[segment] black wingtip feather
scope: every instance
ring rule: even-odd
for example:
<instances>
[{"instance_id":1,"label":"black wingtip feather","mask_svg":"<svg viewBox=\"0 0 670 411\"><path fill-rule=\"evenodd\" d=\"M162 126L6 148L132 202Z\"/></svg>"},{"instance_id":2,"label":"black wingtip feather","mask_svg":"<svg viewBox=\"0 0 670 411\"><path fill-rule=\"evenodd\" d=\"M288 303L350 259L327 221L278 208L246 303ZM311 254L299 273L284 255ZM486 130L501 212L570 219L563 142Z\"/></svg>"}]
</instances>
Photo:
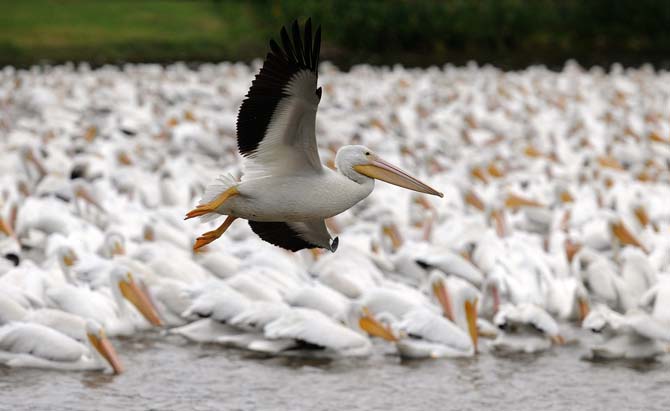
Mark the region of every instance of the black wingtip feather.
<instances>
[{"instance_id":1,"label":"black wingtip feather","mask_svg":"<svg viewBox=\"0 0 670 411\"><path fill-rule=\"evenodd\" d=\"M303 48L301 39L301 35L297 20L295 20L292 26L293 44L297 62L304 65L305 63L310 64L305 59L303 55Z\"/></svg>"},{"instance_id":2,"label":"black wingtip feather","mask_svg":"<svg viewBox=\"0 0 670 411\"><path fill-rule=\"evenodd\" d=\"M316 31L314 38L314 43L312 55L314 57L314 61L313 63L315 68L318 67L320 56L321 33L321 26L319 26Z\"/></svg>"},{"instance_id":3,"label":"black wingtip feather","mask_svg":"<svg viewBox=\"0 0 670 411\"><path fill-rule=\"evenodd\" d=\"M305 60L311 68L312 56L312 42L311 21L310 17L305 24L304 47L304 54Z\"/></svg>"},{"instance_id":4,"label":"black wingtip feather","mask_svg":"<svg viewBox=\"0 0 670 411\"><path fill-rule=\"evenodd\" d=\"M303 249L316 248L317 246L306 241L301 237L299 233L293 230L287 223L281 222L261 222L248 220L248 223L251 228L260 238L269 243L294 252Z\"/></svg>"},{"instance_id":5,"label":"black wingtip feather","mask_svg":"<svg viewBox=\"0 0 670 411\"><path fill-rule=\"evenodd\" d=\"M305 22L304 37L301 36L300 27L296 19L291 26L292 37L285 26L280 31L280 44L272 38L269 43L270 50L260 71L256 76L248 93L240 108L237 121L238 148L241 154L245 156L253 154L264 137L266 131L276 107L280 100L285 96L284 89L294 74L302 70L308 70L313 72L315 77L318 77L318 70L321 35L321 26L317 27L313 37L311 17Z\"/></svg>"},{"instance_id":6,"label":"black wingtip feather","mask_svg":"<svg viewBox=\"0 0 670 411\"><path fill-rule=\"evenodd\" d=\"M280 34L281 40L289 62L294 64L298 63L293 49L293 47L287 31L285 27L282 27Z\"/></svg>"},{"instance_id":7,"label":"black wingtip feather","mask_svg":"<svg viewBox=\"0 0 670 411\"><path fill-rule=\"evenodd\" d=\"M285 56L283 51L273 38L270 41L270 46L271 52L269 52L266 58L266 61L273 53L276 55L285 59L286 56Z\"/></svg>"}]
</instances>

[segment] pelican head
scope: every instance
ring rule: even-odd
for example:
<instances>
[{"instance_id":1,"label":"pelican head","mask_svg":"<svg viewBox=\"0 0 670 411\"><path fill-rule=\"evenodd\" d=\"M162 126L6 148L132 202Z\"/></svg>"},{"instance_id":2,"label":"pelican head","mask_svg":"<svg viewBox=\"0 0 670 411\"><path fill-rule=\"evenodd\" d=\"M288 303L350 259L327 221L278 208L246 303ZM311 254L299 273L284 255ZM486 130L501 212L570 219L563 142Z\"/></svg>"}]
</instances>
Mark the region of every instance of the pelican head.
<instances>
[{"instance_id":1,"label":"pelican head","mask_svg":"<svg viewBox=\"0 0 670 411\"><path fill-rule=\"evenodd\" d=\"M137 309L148 322L155 326L161 326L162 322L154 305L144 287L140 287L134 278L132 274L123 267L119 266L114 269L111 274L112 282L119 291L122 296L137 308Z\"/></svg>"},{"instance_id":2,"label":"pelican head","mask_svg":"<svg viewBox=\"0 0 670 411\"><path fill-rule=\"evenodd\" d=\"M86 333L88 340L97 353L105 360L107 361L112 368L115 374L119 374L123 372L123 368L116 352L113 346L107 338L103 327L93 320L88 320L86 323Z\"/></svg>"},{"instance_id":3,"label":"pelican head","mask_svg":"<svg viewBox=\"0 0 670 411\"><path fill-rule=\"evenodd\" d=\"M365 146L357 145L349 145L341 148L337 153L335 161L337 168L341 173L355 181L362 183L367 178L377 179L411 190L419 192L443 197L443 194L434 189L397 167L385 161Z\"/></svg>"},{"instance_id":4,"label":"pelican head","mask_svg":"<svg viewBox=\"0 0 670 411\"><path fill-rule=\"evenodd\" d=\"M66 245L58 247L57 254L62 267L71 267L75 265L78 261L78 257L74 250L70 247Z\"/></svg>"},{"instance_id":5,"label":"pelican head","mask_svg":"<svg viewBox=\"0 0 670 411\"><path fill-rule=\"evenodd\" d=\"M143 237L145 241L155 241L155 231L152 225L150 224L145 224L143 228Z\"/></svg>"},{"instance_id":6,"label":"pelican head","mask_svg":"<svg viewBox=\"0 0 670 411\"><path fill-rule=\"evenodd\" d=\"M113 231L107 233L105 237L103 245L100 251L102 255L106 257L111 258L117 255L125 255L125 238L122 234L118 232Z\"/></svg>"}]
</instances>

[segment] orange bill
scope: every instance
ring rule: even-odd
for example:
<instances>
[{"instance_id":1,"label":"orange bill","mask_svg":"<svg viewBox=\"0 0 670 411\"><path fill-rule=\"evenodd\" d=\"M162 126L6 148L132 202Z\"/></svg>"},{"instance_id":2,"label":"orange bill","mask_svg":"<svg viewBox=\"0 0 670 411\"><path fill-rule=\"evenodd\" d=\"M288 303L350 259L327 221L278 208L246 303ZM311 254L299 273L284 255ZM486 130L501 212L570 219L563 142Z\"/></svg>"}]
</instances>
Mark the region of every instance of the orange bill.
<instances>
[{"instance_id":1,"label":"orange bill","mask_svg":"<svg viewBox=\"0 0 670 411\"><path fill-rule=\"evenodd\" d=\"M1 217L0 218L0 233L2 233L9 237L13 237L14 236L14 232L13 231L7 222Z\"/></svg>"},{"instance_id":2,"label":"orange bill","mask_svg":"<svg viewBox=\"0 0 670 411\"><path fill-rule=\"evenodd\" d=\"M433 282L432 287L433 292L441 306L445 317L454 322L454 315L450 297L445 283L441 280Z\"/></svg>"},{"instance_id":3,"label":"orange bill","mask_svg":"<svg viewBox=\"0 0 670 411\"><path fill-rule=\"evenodd\" d=\"M394 223L389 224L385 224L382 228L383 234L387 236L391 241L392 246L393 250L397 250L402 246L403 242L402 236L401 236L397 227Z\"/></svg>"},{"instance_id":4,"label":"orange bill","mask_svg":"<svg viewBox=\"0 0 670 411\"><path fill-rule=\"evenodd\" d=\"M581 297L578 297L578 299L579 319L580 324L581 324L589 313L590 312L590 308L588 302L585 298Z\"/></svg>"},{"instance_id":5,"label":"orange bill","mask_svg":"<svg viewBox=\"0 0 670 411\"><path fill-rule=\"evenodd\" d=\"M101 331L99 336L92 333L88 333L87 336L91 344L96 350L109 364L112 368L115 374L119 374L123 372L123 367L113 346L110 342L105 335L104 331Z\"/></svg>"},{"instance_id":6,"label":"orange bill","mask_svg":"<svg viewBox=\"0 0 670 411\"><path fill-rule=\"evenodd\" d=\"M646 248L642 245L640 241L629 231L622 221L618 221L612 225L612 230L614 235L622 244L627 245L631 245L637 247L641 249L645 252L647 252Z\"/></svg>"},{"instance_id":7,"label":"orange bill","mask_svg":"<svg viewBox=\"0 0 670 411\"><path fill-rule=\"evenodd\" d=\"M511 209L516 209L524 207L544 207L544 205L534 200L525 198L515 194L511 193L507 197L505 201L505 207Z\"/></svg>"},{"instance_id":8,"label":"orange bill","mask_svg":"<svg viewBox=\"0 0 670 411\"><path fill-rule=\"evenodd\" d=\"M367 309L363 309L364 313L359 320L359 324L360 328L367 332L371 336L382 338L388 341L394 342L398 342L398 337L396 337L391 329L388 325L385 325L375 319L373 315Z\"/></svg>"},{"instance_id":9,"label":"orange bill","mask_svg":"<svg viewBox=\"0 0 670 411\"><path fill-rule=\"evenodd\" d=\"M443 197L442 193L436 190L412 176L403 170L383 160L374 154L370 160L369 164L357 165L353 167L355 171L372 178L387 182L388 183L414 191Z\"/></svg>"},{"instance_id":10,"label":"orange bill","mask_svg":"<svg viewBox=\"0 0 670 411\"><path fill-rule=\"evenodd\" d=\"M482 200L472 190L468 190L464 195L464 199L466 203L481 211L485 211L485 206Z\"/></svg>"},{"instance_id":11,"label":"orange bill","mask_svg":"<svg viewBox=\"0 0 670 411\"><path fill-rule=\"evenodd\" d=\"M119 282L119 287L122 294L125 298L133 304L148 322L155 326L161 326L162 322L159 317L158 313L150 298L137 284L130 273L128 273L127 278Z\"/></svg>"},{"instance_id":12,"label":"orange bill","mask_svg":"<svg viewBox=\"0 0 670 411\"><path fill-rule=\"evenodd\" d=\"M645 208L643 206L639 206L634 209L634 213L638 221L641 225L642 227L646 227L650 222L650 219L647 213Z\"/></svg>"},{"instance_id":13,"label":"orange bill","mask_svg":"<svg viewBox=\"0 0 670 411\"><path fill-rule=\"evenodd\" d=\"M465 311L468 329L469 334L471 338L475 352L479 351L478 350L478 337L479 337L477 325L477 304L478 300L476 298L474 301L466 300L464 304Z\"/></svg>"}]
</instances>

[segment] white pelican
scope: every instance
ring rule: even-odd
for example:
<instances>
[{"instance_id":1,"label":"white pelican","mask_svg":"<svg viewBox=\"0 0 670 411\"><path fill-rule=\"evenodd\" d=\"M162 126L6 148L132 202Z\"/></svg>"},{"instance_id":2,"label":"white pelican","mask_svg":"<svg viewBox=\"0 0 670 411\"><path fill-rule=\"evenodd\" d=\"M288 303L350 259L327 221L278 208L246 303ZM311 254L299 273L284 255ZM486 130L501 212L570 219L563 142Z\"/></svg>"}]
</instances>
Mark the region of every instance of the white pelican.
<instances>
[{"instance_id":1,"label":"white pelican","mask_svg":"<svg viewBox=\"0 0 670 411\"><path fill-rule=\"evenodd\" d=\"M322 350L325 355L333 354L345 356L364 356L370 354L372 347L369 339L342 325L319 311L306 308L294 308L285 312L275 320L267 324L264 329L265 338L271 339L294 340L297 344L297 348L316 348Z\"/></svg>"},{"instance_id":2,"label":"white pelican","mask_svg":"<svg viewBox=\"0 0 670 411\"><path fill-rule=\"evenodd\" d=\"M653 358L665 353L667 345L670 341L670 330L668 323L654 317L637 308L631 310L624 315L618 313L603 305L598 305L584 320L582 327L602 336L602 341L589 346L590 357L596 359L642 359Z\"/></svg>"},{"instance_id":3,"label":"white pelican","mask_svg":"<svg viewBox=\"0 0 670 411\"><path fill-rule=\"evenodd\" d=\"M53 306L59 309L79 316L83 318L90 318L102 324L110 335L131 335L139 328L147 328L148 324L155 326L161 326L162 322L157 313L154 305L147 293L136 283L131 273L124 266L116 266L109 275L110 287L94 291L87 287L68 284L60 287L51 287L46 293L48 302ZM140 320L140 314L146 321ZM128 301L133 307L129 306Z\"/></svg>"},{"instance_id":4,"label":"white pelican","mask_svg":"<svg viewBox=\"0 0 670 411\"><path fill-rule=\"evenodd\" d=\"M357 298L363 295L366 290L373 288L381 283L383 279L383 274L379 269L364 253L357 249L346 244L337 255L327 255L323 256L314 264L310 270L319 280L323 284L339 292L347 297L353 298Z\"/></svg>"},{"instance_id":5,"label":"white pelican","mask_svg":"<svg viewBox=\"0 0 670 411\"><path fill-rule=\"evenodd\" d=\"M475 346L476 342L454 323L431 310L419 306L412 309L402 316L400 320L387 311L374 317L368 309L363 309L359 321L359 327L370 335L382 338L394 343L400 356L408 358L472 357L476 352Z\"/></svg>"},{"instance_id":6,"label":"white pelican","mask_svg":"<svg viewBox=\"0 0 670 411\"><path fill-rule=\"evenodd\" d=\"M107 338L103 328L94 321L88 320L85 326L85 344L44 325L36 323L12 322L0 327L0 363L13 367L45 368L63 370L97 370L104 369L107 363L117 375L124 370L115 350Z\"/></svg>"},{"instance_id":7,"label":"white pelican","mask_svg":"<svg viewBox=\"0 0 670 411\"><path fill-rule=\"evenodd\" d=\"M478 349L478 340L479 336L478 327L478 302L480 298L480 292L468 282L459 277L451 276L447 277L437 270L433 270L429 276L429 281L433 295L437 300L442 308L443 315L459 327L464 332L468 331L475 351Z\"/></svg>"},{"instance_id":8,"label":"white pelican","mask_svg":"<svg viewBox=\"0 0 670 411\"><path fill-rule=\"evenodd\" d=\"M294 308L277 301L253 301L224 282L212 281L204 288L192 291L196 294L190 307L183 313L184 317L191 318L196 316L209 317L170 331L197 342L208 342L268 353L275 353L304 348L318 348L326 354L351 355L367 355L371 348L368 340L325 314L314 309L298 307Z\"/></svg>"},{"instance_id":9,"label":"white pelican","mask_svg":"<svg viewBox=\"0 0 670 411\"><path fill-rule=\"evenodd\" d=\"M659 276L659 281L644 294L640 299L640 306L651 309L651 314L656 318L670 324L670 274L666 273Z\"/></svg>"},{"instance_id":10,"label":"white pelican","mask_svg":"<svg viewBox=\"0 0 670 411\"><path fill-rule=\"evenodd\" d=\"M467 259L460 255L449 250L439 250L433 249L431 253L417 258L417 263L424 266L438 269L448 275L453 275L461 278L469 282L478 287L482 284L484 277L483 273Z\"/></svg>"},{"instance_id":11,"label":"white pelican","mask_svg":"<svg viewBox=\"0 0 670 411\"><path fill-rule=\"evenodd\" d=\"M412 190L442 197L442 193L437 191L382 159L366 147L358 145L344 146L338 150L335 161L338 172L322 166L317 147L315 132L317 108L323 91L317 84L321 34L320 26L313 35L311 20L307 20L302 36L297 21L292 24L291 36L284 26L281 31L281 48L274 40L270 40L270 51L240 108L237 120L238 149L245 158L243 178L239 183L229 176L219 177L217 183L208 187L198 207L188 213L186 219L200 216L207 220L226 214L226 220L215 230L205 233L196 240L195 250L219 238L236 218L247 219L252 230L264 240L292 251L317 247L335 251L338 244L337 237L333 240L325 225L324 219L340 214L368 196L374 188L374 178Z\"/></svg>"},{"instance_id":12,"label":"white pelican","mask_svg":"<svg viewBox=\"0 0 670 411\"><path fill-rule=\"evenodd\" d=\"M566 342L560 333L558 324L547 312L535 304L524 303L515 306L510 304L503 305L494 318L494 324L504 331L491 343L494 349L504 352L517 352L534 353L546 350L551 347L552 342L560 345Z\"/></svg>"},{"instance_id":13,"label":"white pelican","mask_svg":"<svg viewBox=\"0 0 670 411\"><path fill-rule=\"evenodd\" d=\"M430 303L426 296L400 284L387 283L385 288L375 288L368 291L359 299L351 303L345 315L345 322L354 329L363 331L370 335L380 337L395 344L399 354L404 357L417 358L462 357L475 355L477 342L476 313L470 302L466 302L467 332L451 320L440 315L438 308Z\"/></svg>"}]
</instances>

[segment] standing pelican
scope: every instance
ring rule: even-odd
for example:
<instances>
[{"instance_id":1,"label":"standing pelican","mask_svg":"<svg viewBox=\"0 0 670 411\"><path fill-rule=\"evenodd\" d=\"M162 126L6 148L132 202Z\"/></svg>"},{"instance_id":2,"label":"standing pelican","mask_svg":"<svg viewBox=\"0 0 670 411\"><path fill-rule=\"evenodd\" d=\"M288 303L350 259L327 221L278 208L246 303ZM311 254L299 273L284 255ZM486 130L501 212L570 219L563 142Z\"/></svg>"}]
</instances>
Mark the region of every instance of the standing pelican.
<instances>
[{"instance_id":1,"label":"standing pelican","mask_svg":"<svg viewBox=\"0 0 670 411\"><path fill-rule=\"evenodd\" d=\"M313 37L311 20L307 20L302 37L297 20L292 24L291 36L285 27L280 31L282 48L274 40L270 40L270 50L245 99L241 105L237 120L237 140L239 152L245 157L244 172L241 182L225 176L219 177L218 183L208 186L199 205L186 215L186 219L200 217L209 220L227 214L226 220L215 230L205 233L195 241L195 250L219 238L236 218L248 219L251 229L265 241L292 251L317 247L335 251L338 244L338 238L332 239L323 220L343 212L368 196L374 188L374 178L416 191L442 197L442 194L396 167L383 160L366 147L358 145L343 146L337 153L335 161L337 172L322 166L317 149L315 130L317 108L322 95L322 89L317 84L321 31L319 26Z\"/></svg>"}]
</instances>

